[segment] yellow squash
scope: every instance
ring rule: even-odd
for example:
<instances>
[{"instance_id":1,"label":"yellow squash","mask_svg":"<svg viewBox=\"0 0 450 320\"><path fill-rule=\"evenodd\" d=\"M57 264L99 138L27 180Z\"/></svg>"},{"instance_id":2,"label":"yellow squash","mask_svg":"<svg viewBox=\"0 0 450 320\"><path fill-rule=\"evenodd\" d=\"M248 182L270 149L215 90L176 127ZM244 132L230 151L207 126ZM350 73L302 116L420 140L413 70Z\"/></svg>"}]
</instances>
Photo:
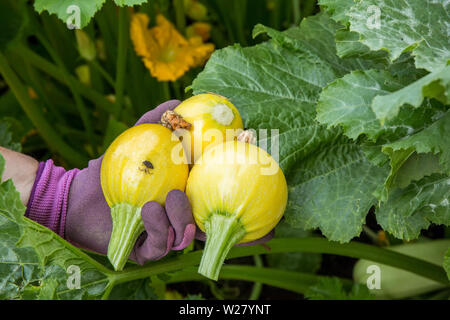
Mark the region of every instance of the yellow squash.
<instances>
[{"instance_id":1,"label":"yellow squash","mask_svg":"<svg viewBox=\"0 0 450 320\"><path fill-rule=\"evenodd\" d=\"M200 229L206 233L206 244L198 272L209 278L217 280L221 266L229 250L235 244L259 239L271 231L281 219L287 203L287 184L283 173L274 159L262 149L254 145L238 141L230 141L207 148L203 156L202 160L194 165L190 173L186 188L186 192L193 208L193 214L196 222Z\"/></svg>"},{"instance_id":2,"label":"yellow squash","mask_svg":"<svg viewBox=\"0 0 450 320\"><path fill-rule=\"evenodd\" d=\"M173 110L178 114L181 115L183 119L192 125L188 133L183 135L182 143L187 153L190 151L190 163L194 163L201 155L207 146L234 139L234 137L242 131L243 125L241 117L235 106L226 98L216 94L209 93L196 95L184 101Z\"/></svg>"},{"instance_id":3,"label":"yellow squash","mask_svg":"<svg viewBox=\"0 0 450 320\"><path fill-rule=\"evenodd\" d=\"M101 169L101 184L104 196L111 209L113 228L108 250L108 257L116 270L122 270L139 235L144 231L144 227L141 216L141 208L147 201L156 201L163 205L167 194L172 189L184 190L188 174L188 167L185 161L176 161L172 158L173 150L182 150L177 139L173 137L170 130L158 124L143 124L128 129L115 139L106 152L103 159Z\"/></svg>"}]
</instances>

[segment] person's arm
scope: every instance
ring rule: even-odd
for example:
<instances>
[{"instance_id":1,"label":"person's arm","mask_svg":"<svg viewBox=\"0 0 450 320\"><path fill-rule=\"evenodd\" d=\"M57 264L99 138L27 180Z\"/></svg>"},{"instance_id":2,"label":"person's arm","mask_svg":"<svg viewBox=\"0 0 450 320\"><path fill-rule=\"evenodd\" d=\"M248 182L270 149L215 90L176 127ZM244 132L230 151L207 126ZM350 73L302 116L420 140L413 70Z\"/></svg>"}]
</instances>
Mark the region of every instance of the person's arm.
<instances>
[{"instance_id":1,"label":"person's arm","mask_svg":"<svg viewBox=\"0 0 450 320\"><path fill-rule=\"evenodd\" d=\"M5 160L5 169L1 180L4 181L11 179L19 193L23 204L27 205L34 182L36 177L36 173L38 169L39 163L38 161L31 157L18 152L13 151L2 147L0 147L0 153Z\"/></svg>"}]
</instances>

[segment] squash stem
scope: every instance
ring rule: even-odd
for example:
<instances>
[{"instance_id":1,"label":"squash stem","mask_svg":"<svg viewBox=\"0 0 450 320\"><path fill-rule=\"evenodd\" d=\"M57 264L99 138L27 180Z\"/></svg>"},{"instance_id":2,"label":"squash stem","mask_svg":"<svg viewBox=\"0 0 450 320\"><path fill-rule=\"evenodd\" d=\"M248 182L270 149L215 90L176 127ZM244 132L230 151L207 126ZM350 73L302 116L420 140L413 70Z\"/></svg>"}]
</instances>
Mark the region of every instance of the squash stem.
<instances>
[{"instance_id":1,"label":"squash stem","mask_svg":"<svg viewBox=\"0 0 450 320\"><path fill-rule=\"evenodd\" d=\"M243 238L246 233L245 229L237 219L238 218L217 214L213 214L205 223L206 239L206 243L198 271L201 274L210 279L217 280L223 263L230 249Z\"/></svg>"},{"instance_id":2,"label":"squash stem","mask_svg":"<svg viewBox=\"0 0 450 320\"><path fill-rule=\"evenodd\" d=\"M113 225L112 232L108 248L107 256L116 271L121 271L126 263L138 237L144 230L144 225L141 216L141 210L142 209L127 203L121 203L114 205L111 209L111 213Z\"/></svg>"}]
</instances>

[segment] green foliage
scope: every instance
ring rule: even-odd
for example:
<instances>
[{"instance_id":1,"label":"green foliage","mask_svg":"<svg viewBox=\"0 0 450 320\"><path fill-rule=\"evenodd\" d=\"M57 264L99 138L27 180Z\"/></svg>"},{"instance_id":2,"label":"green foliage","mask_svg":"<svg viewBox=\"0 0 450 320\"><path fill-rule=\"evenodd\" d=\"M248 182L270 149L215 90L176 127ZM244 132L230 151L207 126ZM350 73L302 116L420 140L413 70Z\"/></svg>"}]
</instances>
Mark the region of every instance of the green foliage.
<instances>
[{"instance_id":1,"label":"green foliage","mask_svg":"<svg viewBox=\"0 0 450 320\"><path fill-rule=\"evenodd\" d=\"M374 299L374 297L365 285L354 283L350 288L346 288L343 283L341 279L333 277L334 278L324 278L319 281L316 285L310 287L308 291L305 294L305 298L312 300L370 300Z\"/></svg>"},{"instance_id":2,"label":"green foliage","mask_svg":"<svg viewBox=\"0 0 450 320\"><path fill-rule=\"evenodd\" d=\"M80 15L80 28L86 27L94 16L101 8L104 4L106 0L92 0L88 1L78 0L36 0L34 3L35 10L40 13L46 11L51 14L54 14L65 23L73 23L71 18L75 12L73 8L78 7ZM148 0L114 0L114 3L119 6L132 6L141 4L146 2Z\"/></svg>"},{"instance_id":3,"label":"green foliage","mask_svg":"<svg viewBox=\"0 0 450 320\"><path fill-rule=\"evenodd\" d=\"M21 0L13 1L5 1L0 2L0 20L2 31L0 35L0 52L6 49L8 45L12 42L18 41L25 34L28 22L27 16L25 14L25 1Z\"/></svg>"},{"instance_id":4,"label":"green foliage","mask_svg":"<svg viewBox=\"0 0 450 320\"><path fill-rule=\"evenodd\" d=\"M19 152L21 151L21 144L17 142L13 142L12 139L12 133L10 132L10 128L11 126L9 122L5 121L0 121L0 146Z\"/></svg>"},{"instance_id":5,"label":"green foliage","mask_svg":"<svg viewBox=\"0 0 450 320\"><path fill-rule=\"evenodd\" d=\"M448 249L445 255L444 260L443 266L447 273L449 279L450 281L450 249Z\"/></svg>"},{"instance_id":6,"label":"green foliage","mask_svg":"<svg viewBox=\"0 0 450 320\"><path fill-rule=\"evenodd\" d=\"M74 14L74 6L77 6L79 8L80 18L80 27L82 28L86 26L90 21L95 14L104 4L105 0L78 1L68 0L36 0L34 3L34 7L37 12L42 13L43 11L47 11L51 14L56 14L57 17L66 23L70 17ZM73 24L73 21L68 22Z\"/></svg>"},{"instance_id":7,"label":"green foliage","mask_svg":"<svg viewBox=\"0 0 450 320\"><path fill-rule=\"evenodd\" d=\"M449 19L450 4L444 1L422 0L396 1L382 0L366 0L364 1L355 1L348 14L350 25L350 30L360 34L360 42L366 45L372 50L387 50L391 60L395 60L404 52L411 51L417 68L422 68L432 72L440 69L450 60L450 52L447 40L450 35L450 29L443 27ZM380 11L380 27L375 27L376 21L373 22L373 26L368 23L371 15L377 14L376 10Z\"/></svg>"},{"instance_id":8,"label":"green foliage","mask_svg":"<svg viewBox=\"0 0 450 320\"><path fill-rule=\"evenodd\" d=\"M307 273L315 273L320 267L322 259L321 254L299 252L297 253L284 253L268 255L266 258L269 266L274 268ZM284 220L277 225L275 232L275 237L277 238L290 237L303 238L311 236L311 232L298 228L293 228Z\"/></svg>"},{"instance_id":9,"label":"green foliage","mask_svg":"<svg viewBox=\"0 0 450 320\"><path fill-rule=\"evenodd\" d=\"M0 278L4 281L0 281L0 296L4 299L17 299L22 298L31 299L51 299L56 298L69 299L92 298L101 296L108 281L107 277L97 269L93 260L48 229L24 217L25 207L21 202L20 197L10 179L0 185L0 231L1 243ZM67 285L68 275L65 270L71 265L78 266L83 274L80 289L68 290Z\"/></svg>"},{"instance_id":10,"label":"green foliage","mask_svg":"<svg viewBox=\"0 0 450 320\"><path fill-rule=\"evenodd\" d=\"M403 189L397 188L392 191L387 202L382 204L377 212L377 220L384 230L388 231L398 238L406 240L417 239L422 229L427 229L431 223L446 225L450 225L450 177L446 175L433 174L433 175L424 177L423 179L413 182Z\"/></svg>"}]
</instances>

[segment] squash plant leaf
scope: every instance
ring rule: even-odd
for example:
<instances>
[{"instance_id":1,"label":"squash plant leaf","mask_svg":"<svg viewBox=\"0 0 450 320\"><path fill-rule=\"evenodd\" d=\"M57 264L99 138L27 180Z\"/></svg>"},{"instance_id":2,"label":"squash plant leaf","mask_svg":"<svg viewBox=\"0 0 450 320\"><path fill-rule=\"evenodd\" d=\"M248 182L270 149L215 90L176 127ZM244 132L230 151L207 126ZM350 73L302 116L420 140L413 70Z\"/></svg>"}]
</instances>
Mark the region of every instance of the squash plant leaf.
<instances>
[{"instance_id":1,"label":"squash plant leaf","mask_svg":"<svg viewBox=\"0 0 450 320\"><path fill-rule=\"evenodd\" d=\"M358 70L348 74L328 85L321 94L317 107L317 120L320 122L329 126L335 126L339 125L343 127L346 135L354 140L364 133L371 141L376 141L380 137L385 141L389 141L394 140L422 129L428 124L432 123L437 114L442 113L442 108L434 108L428 104L425 104L423 109L406 109L396 118L381 125L371 107L371 104L374 98L380 95L384 95L401 90L404 86L408 84L409 78L405 79L394 76L386 70Z\"/></svg>"},{"instance_id":2,"label":"squash plant leaf","mask_svg":"<svg viewBox=\"0 0 450 320\"><path fill-rule=\"evenodd\" d=\"M338 25L324 13L303 20L301 26L281 32L259 25L254 29L254 35L266 32L273 40L252 47L244 48L236 46L216 51L208 62L204 70L194 81L192 86L195 94L202 92L216 92L229 98L239 109L244 119L246 127L256 129L277 129L278 133L269 138L260 137L259 142L268 146L273 144L273 139L279 139L279 162L288 180L290 192L286 218L294 227L309 228L319 227L330 240L346 242L359 234L369 208L377 201L372 194L387 175L386 167L381 168L368 161L358 145L342 136L340 128L328 129L315 120L316 114L315 107L320 93L325 86L355 69L366 69L374 66L373 62L356 59L343 60L336 56L334 36Z\"/></svg>"},{"instance_id":3,"label":"squash plant leaf","mask_svg":"<svg viewBox=\"0 0 450 320\"><path fill-rule=\"evenodd\" d=\"M342 280L336 277L329 277L327 278L321 278L318 283L310 287L305 294L305 298L312 300L374 300L375 296L371 294L369 290L366 285L356 283L350 286L344 284Z\"/></svg>"},{"instance_id":4,"label":"squash plant leaf","mask_svg":"<svg viewBox=\"0 0 450 320\"><path fill-rule=\"evenodd\" d=\"M421 108L402 108L394 118L387 121L382 125L377 118L371 107L372 103L377 97L381 97L394 95L409 87L410 77L396 76L385 70L367 70L361 71L357 70L331 83L322 92L317 107L317 118L320 122L333 127L343 127L345 135L355 140L364 135L368 140L381 145L380 150L390 157L391 172L385 182L385 186L380 188L375 194L383 201L387 199L389 189L403 163L414 153L430 153L438 154L443 168L450 172L448 148L449 142L449 114L446 107L439 102L426 99L420 101Z\"/></svg>"},{"instance_id":5,"label":"squash plant leaf","mask_svg":"<svg viewBox=\"0 0 450 320\"><path fill-rule=\"evenodd\" d=\"M80 28L83 28L88 25L88 24L97 11L103 6L105 0L92 0L88 1L76 0L36 0L34 3L35 10L39 13L46 11L50 14L54 14L61 20L65 23L74 23L72 20L76 21L74 14L75 15L79 14L79 18Z\"/></svg>"},{"instance_id":6,"label":"squash plant leaf","mask_svg":"<svg viewBox=\"0 0 450 320\"><path fill-rule=\"evenodd\" d=\"M88 25L90 21L101 8L106 0L88 0L90 1L82 0L34 0L34 9L39 13L47 11L51 14L56 14L57 17L65 23L73 23L72 20L75 14L80 14L80 28L83 28ZM114 0L115 4L119 6L132 6L144 3L148 0Z\"/></svg>"},{"instance_id":7,"label":"squash plant leaf","mask_svg":"<svg viewBox=\"0 0 450 320\"><path fill-rule=\"evenodd\" d=\"M349 21L347 14L351 8L354 4L354 0L319 0L318 3L322 9L326 10L332 19L341 23L344 25L347 25Z\"/></svg>"},{"instance_id":8,"label":"squash plant leaf","mask_svg":"<svg viewBox=\"0 0 450 320\"><path fill-rule=\"evenodd\" d=\"M422 68L431 72L438 70L447 63L450 58L450 51L448 41L450 30L447 26L450 16L450 5L449 1L423 0L393 1L388 0L367 0L363 1L355 1L347 15L351 30L360 34L360 42L369 47L372 51L383 50L387 51L391 60L395 60L404 52L411 51L417 68Z\"/></svg>"},{"instance_id":9,"label":"squash plant leaf","mask_svg":"<svg viewBox=\"0 0 450 320\"><path fill-rule=\"evenodd\" d=\"M447 175L433 174L410 184L404 189L397 188L392 191L387 202L381 204L376 213L378 223L382 226L383 230L387 231L396 237L407 241L418 238L422 229L427 229L431 223L446 225L450 225L450 179Z\"/></svg>"},{"instance_id":10,"label":"squash plant leaf","mask_svg":"<svg viewBox=\"0 0 450 320\"><path fill-rule=\"evenodd\" d=\"M450 66L446 66L425 76L414 82L394 92L384 95L377 95L372 102L371 107L375 114L382 124L387 120L395 118L398 114L402 106L407 105L411 107L417 108L423 105L424 97L434 98L440 101L444 104L450 104Z\"/></svg>"}]
</instances>

